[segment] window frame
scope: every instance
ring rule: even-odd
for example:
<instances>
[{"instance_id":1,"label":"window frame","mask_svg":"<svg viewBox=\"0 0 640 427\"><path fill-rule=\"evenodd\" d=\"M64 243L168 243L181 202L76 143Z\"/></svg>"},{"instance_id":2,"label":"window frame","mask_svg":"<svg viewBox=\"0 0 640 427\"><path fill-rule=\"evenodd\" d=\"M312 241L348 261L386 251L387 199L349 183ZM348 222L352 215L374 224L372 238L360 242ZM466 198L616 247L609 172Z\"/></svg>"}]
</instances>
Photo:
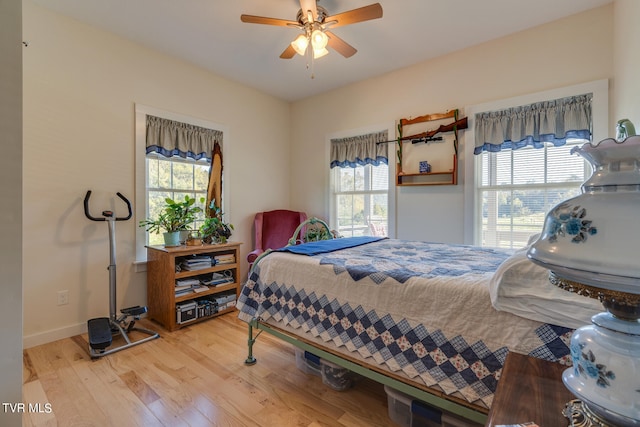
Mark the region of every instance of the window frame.
<instances>
[{"instance_id":1,"label":"window frame","mask_svg":"<svg viewBox=\"0 0 640 427\"><path fill-rule=\"evenodd\" d=\"M338 224L338 207L336 201L339 196L359 196L361 195L365 197L365 211L371 211L371 197L378 195L387 195L387 219L386 230L388 235L389 223L389 204L388 200L389 196L389 183L387 183L387 190L366 190L338 190L336 179L340 173L337 169L356 169L354 168L343 168L335 167L330 169L331 177L331 190L332 208L330 218L331 227L342 234ZM367 165L363 166L365 187L373 187L373 177L372 168L377 166L369 164ZM353 231L354 227L352 225L351 230ZM389 169L387 166L387 172Z\"/></svg>"},{"instance_id":2,"label":"window frame","mask_svg":"<svg viewBox=\"0 0 640 427\"><path fill-rule=\"evenodd\" d=\"M327 165L326 172L326 193L325 197L328 210L325 214L329 220L328 222L331 228L337 230L336 214L337 210L334 194L333 179L334 173L329 166L330 165L331 139L339 139L378 132L386 130L390 140L395 138L395 122L384 123L371 125L360 128L341 131L325 135L325 165ZM393 239L396 235L396 207L395 174L396 168L394 143L387 143L388 170L387 207L387 236Z\"/></svg>"},{"instance_id":3,"label":"window frame","mask_svg":"<svg viewBox=\"0 0 640 427\"><path fill-rule=\"evenodd\" d=\"M480 112L498 110L554 99L588 93L592 93L592 141L599 141L608 137L609 95L609 84L607 78L581 84L505 99L465 107L465 113L468 117L469 126L464 135L464 157L469 160L464 162L464 174L465 178L464 187L464 218L463 231L465 244L476 245L481 245L482 241L481 216L482 202L478 196L478 183L482 182L481 171L478 156L474 156L475 128L475 114Z\"/></svg>"},{"instance_id":4,"label":"window frame","mask_svg":"<svg viewBox=\"0 0 640 427\"><path fill-rule=\"evenodd\" d=\"M146 271L146 232L144 228L138 226L139 221L146 219L147 205L147 180L146 173L147 169L146 162L147 157L146 150L146 121L147 115L151 115L198 126L222 131L224 136L222 147L223 158L228 162L229 157L231 136L227 126L206 120L171 112L153 107L135 103L135 195L134 212L135 234L135 259L134 263L136 272ZM230 190L228 192L229 180L227 176L223 181L222 190L224 197L223 203L225 215L231 218L230 205Z\"/></svg>"},{"instance_id":5,"label":"window frame","mask_svg":"<svg viewBox=\"0 0 640 427\"><path fill-rule=\"evenodd\" d=\"M190 158L183 158L178 156L166 157L156 152L146 153L145 160L145 176L146 180L145 189L145 201L150 200L150 193L154 192L159 193L172 193L171 198L177 202L183 201L185 196L195 197L196 202L195 206L201 207L204 211L196 215L195 228L197 229L203 222L205 205L199 201L207 196L207 188L198 192L195 188L195 173L191 173L192 180L190 189L178 188L172 183L170 187L155 187L151 186L149 176L149 160L157 160L170 163L171 170L170 177L174 176L173 168L180 164L185 164L195 169L196 166L207 166L209 169L212 163L205 158L197 160ZM150 237L149 233L145 233L145 244L157 244L150 241ZM145 214L145 218L150 217L149 206L146 207Z\"/></svg>"}]
</instances>

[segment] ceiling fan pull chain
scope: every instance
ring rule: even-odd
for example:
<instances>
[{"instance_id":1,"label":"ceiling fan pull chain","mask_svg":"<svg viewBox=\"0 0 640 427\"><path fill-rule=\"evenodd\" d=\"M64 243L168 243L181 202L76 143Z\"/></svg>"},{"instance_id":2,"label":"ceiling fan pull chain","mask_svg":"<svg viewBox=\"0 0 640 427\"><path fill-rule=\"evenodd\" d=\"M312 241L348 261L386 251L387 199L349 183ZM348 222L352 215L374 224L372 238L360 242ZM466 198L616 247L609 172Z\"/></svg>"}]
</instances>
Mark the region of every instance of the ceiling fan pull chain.
<instances>
[{"instance_id":1,"label":"ceiling fan pull chain","mask_svg":"<svg viewBox=\"0 0 640 427\"><path fill-rule=\"evenodd\" d=\"M310 78L313 79L315 78L315 62L314 57L313 50L311 46L310 45L307 49L306 54L306 66L307 70L310 70Z\"/></svg>"}]
</instances>

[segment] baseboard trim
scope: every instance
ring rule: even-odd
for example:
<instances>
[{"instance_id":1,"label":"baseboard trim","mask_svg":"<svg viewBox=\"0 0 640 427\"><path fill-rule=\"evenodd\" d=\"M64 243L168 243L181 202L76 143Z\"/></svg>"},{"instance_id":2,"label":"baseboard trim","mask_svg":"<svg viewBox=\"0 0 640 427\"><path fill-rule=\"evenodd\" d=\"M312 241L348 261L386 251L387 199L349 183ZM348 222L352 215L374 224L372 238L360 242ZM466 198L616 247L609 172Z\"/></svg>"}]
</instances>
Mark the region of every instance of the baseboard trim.
<instances>
[{"instance_id":1,"label":"baseboard trim","mask_svg":"<svg viewBox=\"0 0 640 427\"><path fill-rule=\"evenodd\" d=\"M30 335L23 336L23 348L25 349L63 339L82 334L87 332L87 327L86 323L82 323L44 332Z\"/></svg>"}]
</instances>

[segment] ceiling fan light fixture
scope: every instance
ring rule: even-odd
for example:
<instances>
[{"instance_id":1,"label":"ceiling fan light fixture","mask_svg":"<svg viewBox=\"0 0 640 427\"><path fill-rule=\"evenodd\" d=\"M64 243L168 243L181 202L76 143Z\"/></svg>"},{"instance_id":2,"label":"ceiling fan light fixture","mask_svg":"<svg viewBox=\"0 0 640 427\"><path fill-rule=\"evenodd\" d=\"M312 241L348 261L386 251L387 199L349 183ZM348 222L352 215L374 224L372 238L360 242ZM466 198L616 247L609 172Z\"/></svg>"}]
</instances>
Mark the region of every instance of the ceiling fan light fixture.
<instances>
[{"instance_id":1,"label":"ceiling fan light fixture","mask_svg":"<svg viewBox=\"0 0 640 427\"><path fill-rule=\"evenodd\" d=\"M328 43L328 36L320 29L315 29L311 35L311 43L313 47L314 51L317 50L322 51L320 50L325 49Z\"/></svg>"},{"instance_id":2,"label":"ceiling fan light fixture","mask_svg":"<svg viewBox=\"0 0 640 427\"><path fill-rule=\"evenodd\" d=\"M317 59L322 57L328 54L330 52L325 48L321 48L323 49L313 49L313 55L314 59Z\"/></svg>"},{"instance_id":3,"label":"ceiling fan light fixture","mask_svg":"<svg viewBox=\"0 0 640 427\"><path fill-rule=\"evenodd\" d=\"M300 34L295 40L291 42L291 45L296 52L297 53L302 56L304 56L308 45L309 44L309 40L306 35L302 34Z\"/></svg>"}]
</instances>

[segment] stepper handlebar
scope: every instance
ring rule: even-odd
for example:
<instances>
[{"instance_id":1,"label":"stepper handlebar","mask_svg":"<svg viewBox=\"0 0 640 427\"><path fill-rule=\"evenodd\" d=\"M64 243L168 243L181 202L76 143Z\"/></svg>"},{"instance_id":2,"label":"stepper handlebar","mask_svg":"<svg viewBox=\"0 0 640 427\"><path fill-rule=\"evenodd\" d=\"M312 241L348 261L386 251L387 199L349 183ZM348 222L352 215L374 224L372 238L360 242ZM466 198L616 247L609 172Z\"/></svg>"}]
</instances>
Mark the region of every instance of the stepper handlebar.
<instances>
[{"instance_id":1,"label":"stepper handlebar","mask_svg":"<svg viewBox=\"0 0 640 427\"><path fill-rule=\"evenodd\" d=\"M108 218L114 216L112 211L102 211L103 218L92 216L89 209L89 202L92 191L88 190L85 196L84 201L84 211L87 218L93 221L106 221ZM125 217L116 217L115 220L118 221L124 221L130 219L132 216L132 209L130 201L123 195L119 192L116 192L117 196L126 203L128 211L128 215Z\"/></svg>"}]
</instances>

